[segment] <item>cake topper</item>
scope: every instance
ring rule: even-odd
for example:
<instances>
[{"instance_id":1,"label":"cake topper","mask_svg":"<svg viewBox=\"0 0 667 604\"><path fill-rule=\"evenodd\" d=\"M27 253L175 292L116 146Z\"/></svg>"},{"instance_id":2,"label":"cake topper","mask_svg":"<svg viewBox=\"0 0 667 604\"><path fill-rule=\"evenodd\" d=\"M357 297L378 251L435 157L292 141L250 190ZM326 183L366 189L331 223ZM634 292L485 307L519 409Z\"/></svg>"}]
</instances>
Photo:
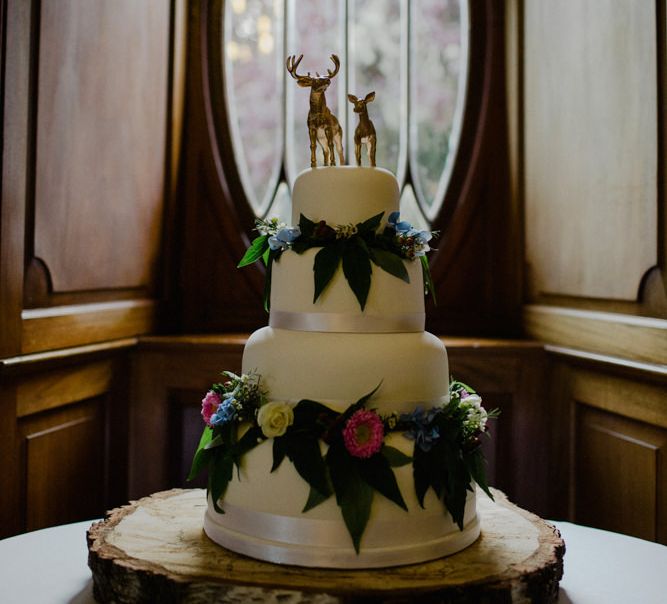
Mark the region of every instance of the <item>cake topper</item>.
<instances>
[{"instance_id":1,"label":"cake topper","mask_svg":"<svg viewBox=\"0 0 667 604\"><path fill-rule=\"evenodd\" d=\"M327 76L321 76L316 71L316 77L312 77L309 71L306 75L298 75L297 69L303 57L302 53L298 58L294 55L288 57L286 61L287 70L300 87L310 87L310 107L307 120L311 155L311 167L317 167L316 152L316 146L318 142L322 148L324 159L324 165L336 166L334 150L335 146L339 156L340 164L344 164L344 158L342 140L342 129L337 119L326 105L325 92L341 67L339 59L335 54L331 54L331 59L334 64L335 70L327 69Z\"/></svg>"},{"instance_id":2,"label":"cake topper","mask_svg":"<svg viewBox=\"0 0 667 604\"><path fill-rule=\"evenodd\" d=\"M376 132L372 121L368 118L367 103L372 102L376 96L374 91L367 94L364 99L359 99L352 94L348 94L348 99L354 106L354 112L359 114L359 123L355 131L354 139L355 147L355 156L357 166L361 166L361 145L365 143L369 161L371 166L376 167L375 153L376 151Z\"/></svg>"}]
</instances>

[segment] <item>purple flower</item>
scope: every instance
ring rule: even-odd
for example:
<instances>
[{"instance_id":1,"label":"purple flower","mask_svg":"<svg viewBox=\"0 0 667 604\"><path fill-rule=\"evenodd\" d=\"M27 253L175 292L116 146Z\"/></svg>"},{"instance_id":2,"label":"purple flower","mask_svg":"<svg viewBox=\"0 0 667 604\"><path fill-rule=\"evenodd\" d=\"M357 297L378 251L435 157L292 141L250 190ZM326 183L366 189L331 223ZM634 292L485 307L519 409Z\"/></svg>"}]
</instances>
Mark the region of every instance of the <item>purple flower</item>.
<instances>
[{"instance_id":1,"label":"purple flower","mask_svg":"<svg viewBox=\"0 0 667 604\"><path fill-rule=\"evenodd\" d=\"M411 414L402 414L400 418L400 422L405 422L410 425L410 429L405 432L404 436L409 439L415 441L422 451L427 452L431 449L440 436L438 426L433 425L434 420L440 412L440 409L433 408L425 412L421 407L417 407Z\"/></svg>"}]
</instances>

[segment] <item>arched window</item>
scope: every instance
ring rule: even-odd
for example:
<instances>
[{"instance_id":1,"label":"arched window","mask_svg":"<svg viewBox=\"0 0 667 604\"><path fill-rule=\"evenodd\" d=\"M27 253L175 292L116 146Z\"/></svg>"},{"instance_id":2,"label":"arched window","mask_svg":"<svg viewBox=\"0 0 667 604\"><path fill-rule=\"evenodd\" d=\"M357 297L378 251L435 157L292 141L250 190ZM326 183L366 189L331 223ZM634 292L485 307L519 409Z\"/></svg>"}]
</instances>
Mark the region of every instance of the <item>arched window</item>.
<instances>
[{"instance_id":1,"label":"arched window","mask_svg":"<svg viewBox=\"0 0 667 604\"><path fill-rule=\"evenodd\" d=\"M470 18L468 0L347 0L339 2L307 0L231 0L218 4L220 73L211 72L209 77L221 79L227 125L236 166L245 199L256 215L289 217L289 189L297 174L311 165L306 123L309 89L299 88L285 70L286 55L305 54L299 70L324 73L333 66L328 55L335 52L341 59L341 67L326 94L328 107L336 114L345 134L345 153L348 163L354 163L353 136L357 121L347 97L348 92L360 97L374 90L377 96L368 109L378 134L377 165L395 172L402 189L401 205L404 216L416 225L432 224L443 208L461 138L468 86Z\"/></svg>"}]
</instances>

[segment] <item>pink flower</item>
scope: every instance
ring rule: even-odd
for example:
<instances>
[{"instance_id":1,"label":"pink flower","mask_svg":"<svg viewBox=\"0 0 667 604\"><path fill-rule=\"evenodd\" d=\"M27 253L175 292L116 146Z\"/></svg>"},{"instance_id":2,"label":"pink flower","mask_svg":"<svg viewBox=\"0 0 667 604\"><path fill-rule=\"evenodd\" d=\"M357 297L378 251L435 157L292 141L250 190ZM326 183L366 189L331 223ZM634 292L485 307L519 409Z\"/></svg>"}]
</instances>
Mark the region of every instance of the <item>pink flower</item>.
<instances>
[{"instance_id":1,"label":"pink flower","mask_svg":"<svg viewBox=\"0 0 667 604\"><path fill-rule=\"evenodd\" d=\"M382 448L384 432L382 420L377 414L372 411L362 409L355 412L347 422L343 430L343 437L346 448L353 457L368 458L378 452Z\"/></svg>"},{"instance_id":2,"label":"pink flower","mask_svg":"<svg viewBox=\"0 0 667 604\"><path fill-rule=\"evenodd\" d=\"M221 396L212 390L207 392L206 396L203 398L202 403L201 415L207 425L211 427L211 417L216 411L221 402Z\"/></svg>"}]
</instances>

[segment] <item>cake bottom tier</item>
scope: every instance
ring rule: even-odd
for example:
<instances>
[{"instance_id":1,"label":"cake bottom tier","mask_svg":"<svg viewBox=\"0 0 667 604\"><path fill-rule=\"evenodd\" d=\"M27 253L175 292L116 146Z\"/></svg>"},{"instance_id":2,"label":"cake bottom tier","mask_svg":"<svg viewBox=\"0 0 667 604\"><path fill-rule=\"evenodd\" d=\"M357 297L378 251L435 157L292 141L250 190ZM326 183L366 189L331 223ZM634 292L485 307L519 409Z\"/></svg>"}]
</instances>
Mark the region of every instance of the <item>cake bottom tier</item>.
<instances>
[{"instance_id":1,"label":"cake bottom tier","mask_svg":"<svg viewBox=\"0 0 667 604\"><path fill-rule=\"evenodd\" d=\"M210 500L204 522L205 533L215 542L233 551L255 558L275 563L328 568L371 568L395 566L422 562L458 552L474 542L481 531L476 511L475 492L469 492L462 531L456 524L432 491L427 492L423 509L418 503L414 490L411 464L393 469L408 510L404 510L378 493L374 493L370 517L360 543L360 552L356 553L334 496L307 512L301 512L308 498L308 486L286 459L275 472L270 472L272 461L271 441L266 441L244 456L240 472L234 476L220 505L225 513L217 513ZM386 443L411 454L412 443L399 434L387 435Z\"/></svg>"}]
</instances>

